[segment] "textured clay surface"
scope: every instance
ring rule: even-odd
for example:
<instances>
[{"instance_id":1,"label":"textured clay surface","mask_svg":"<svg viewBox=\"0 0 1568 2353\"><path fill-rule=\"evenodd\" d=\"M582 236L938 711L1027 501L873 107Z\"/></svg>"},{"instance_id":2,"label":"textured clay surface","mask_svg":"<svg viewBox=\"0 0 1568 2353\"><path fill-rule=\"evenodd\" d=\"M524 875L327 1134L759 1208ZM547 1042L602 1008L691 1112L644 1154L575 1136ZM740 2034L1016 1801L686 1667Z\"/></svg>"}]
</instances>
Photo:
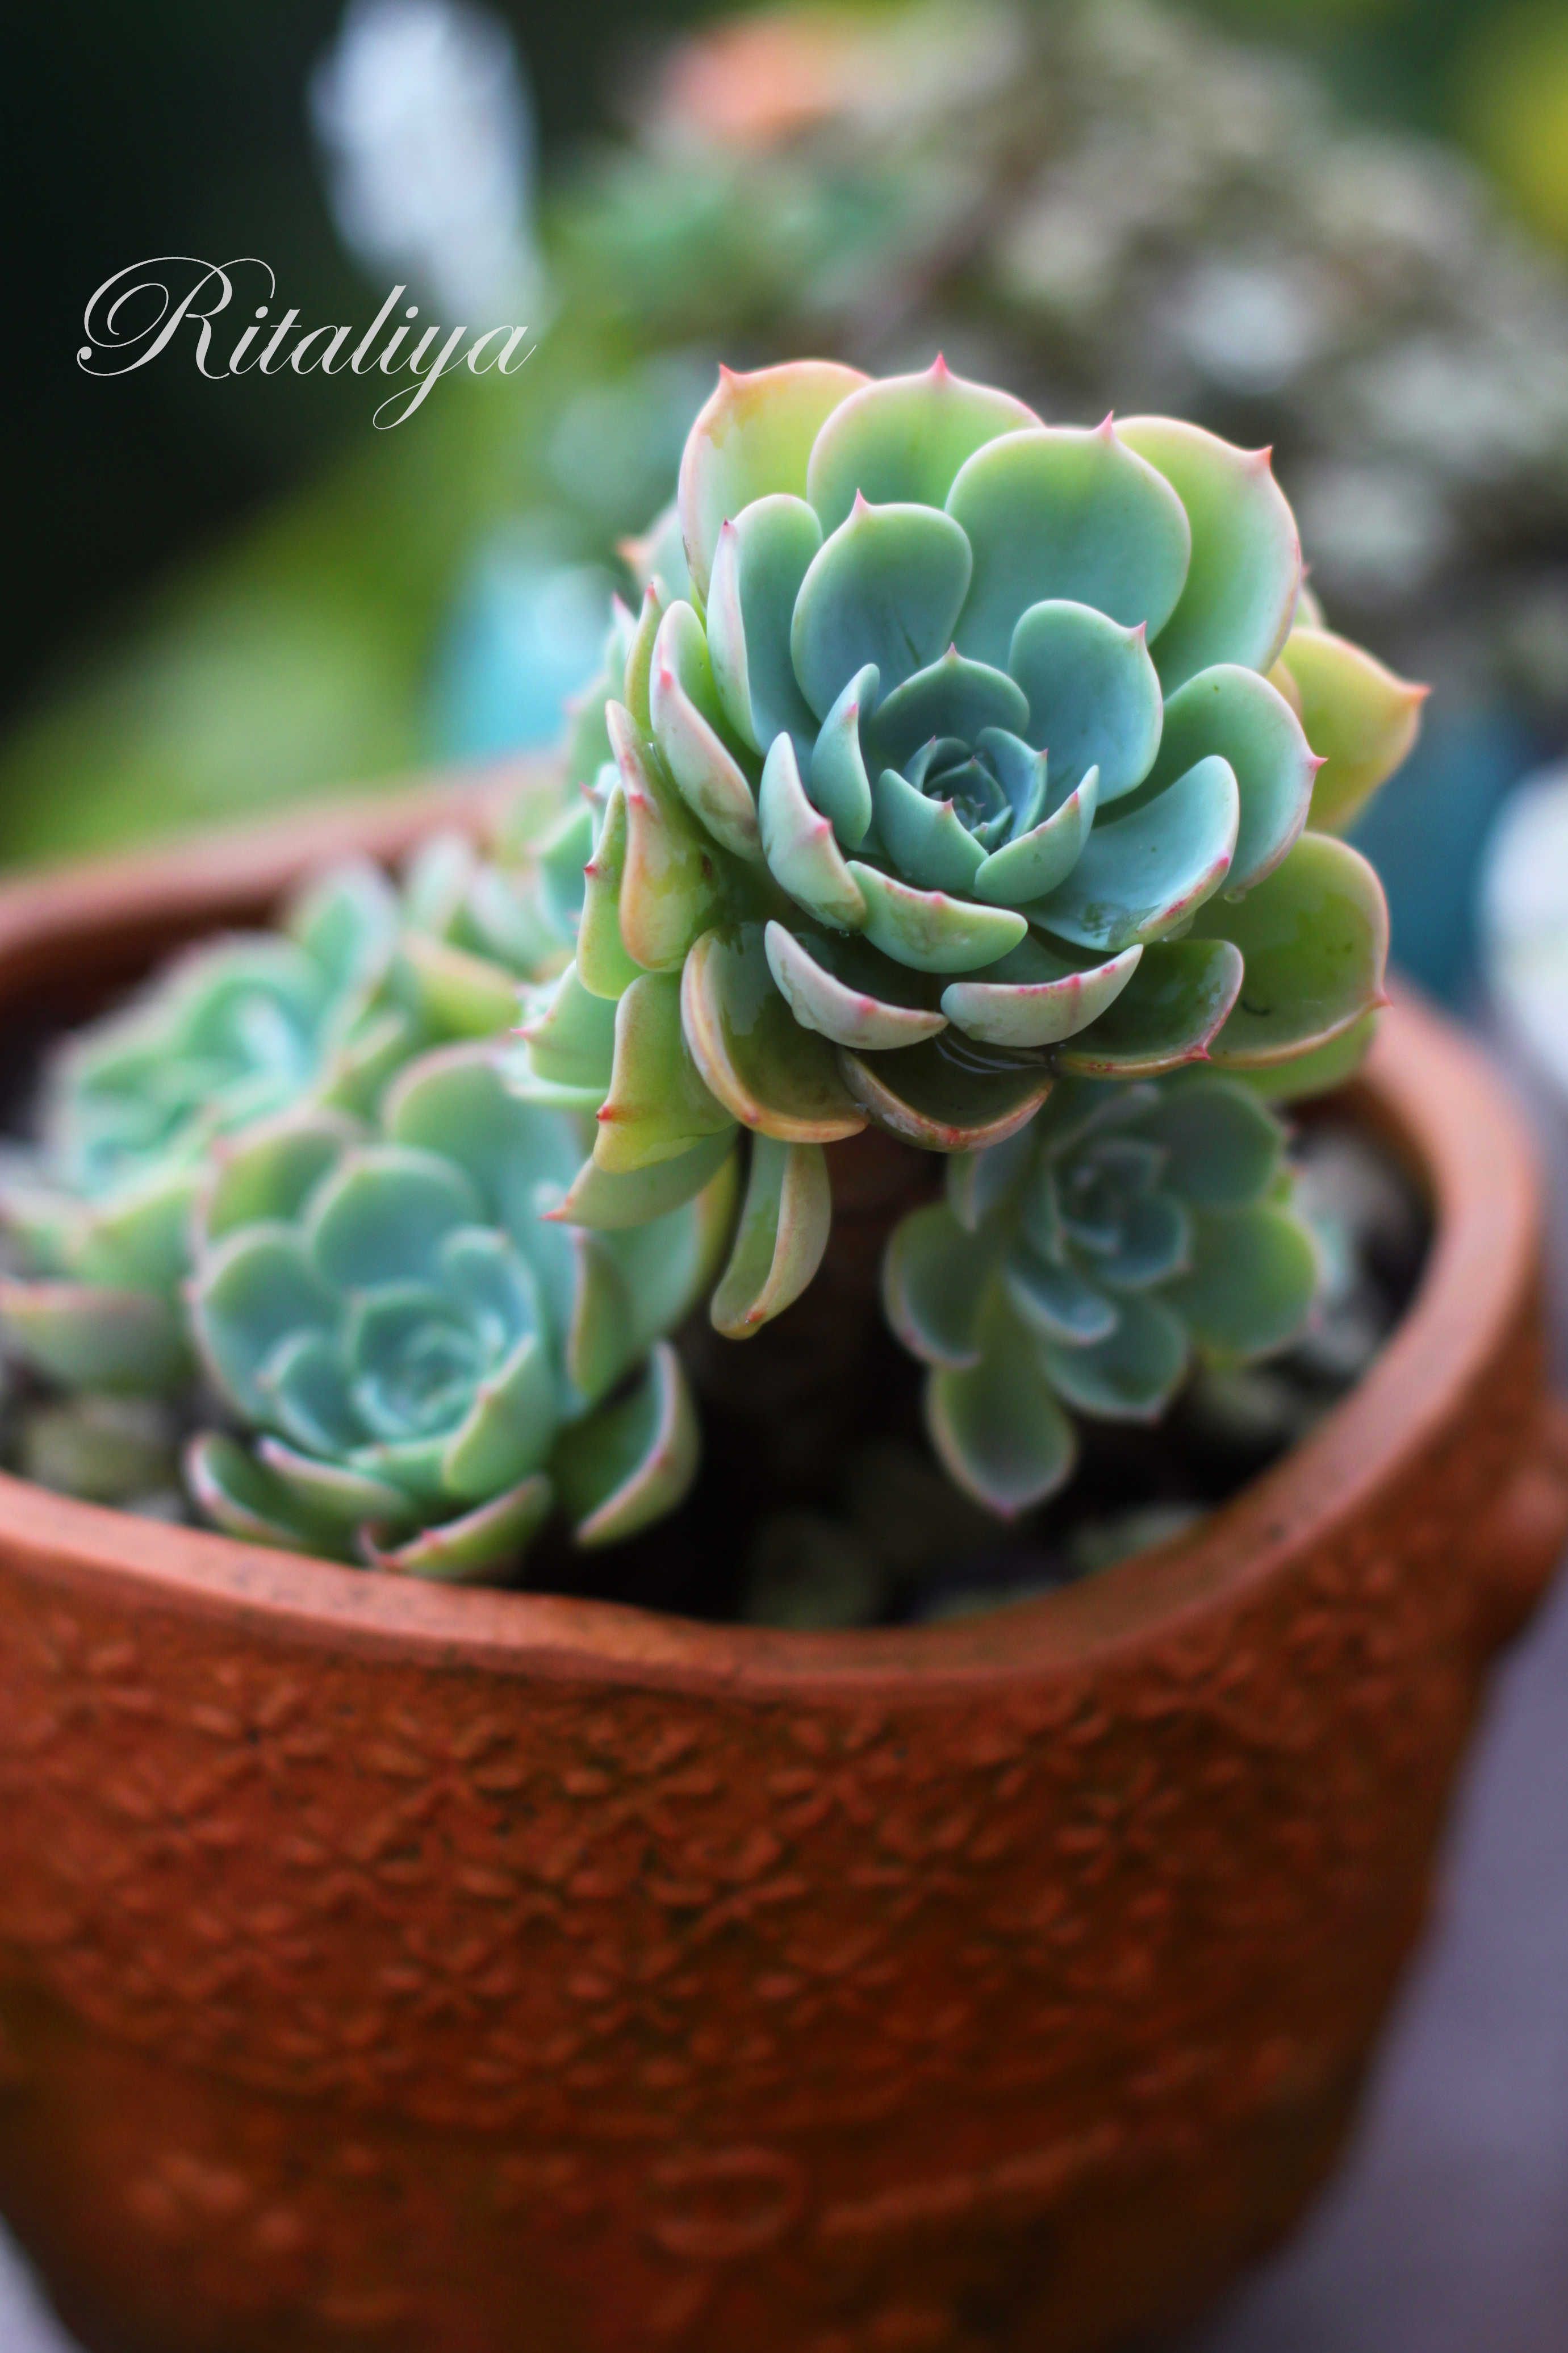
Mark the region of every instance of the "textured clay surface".
<instances>
[{"instance_id":1,"label":"textured clay surface","mask_svg":"<svg viewBox=\"0 0 1568 2353\"><path fill-rule=\"evenodd\" d=\"M1193 1535L1066 1594L952 1626L826 1638L695 1626L606 1605L415 1587L125 1520L0 1480L0 2201L86 2344L110 2353L1084 2353L1190 2311L1289 2222L1333 2160L1382 2013L1424 1915L1434 1849L1491 1650L1527 1611L1568 1527L1568 1442L1542 1394L1534 1179L1511 1113L1466 1048L1408 1008L1390 1019L1362 1107L1425 1176L1437 1233L1421 1294L1370 1378L1298 1452ZM44 926L22 892L0 898L0 997L58 970L75 902L56 884ZM212 877L208 903L228 914L285 871ZM74 935L114 935L112 888L84 890ZM148 921L131 881L122 928Z\"/></svg>"}]
</instances>

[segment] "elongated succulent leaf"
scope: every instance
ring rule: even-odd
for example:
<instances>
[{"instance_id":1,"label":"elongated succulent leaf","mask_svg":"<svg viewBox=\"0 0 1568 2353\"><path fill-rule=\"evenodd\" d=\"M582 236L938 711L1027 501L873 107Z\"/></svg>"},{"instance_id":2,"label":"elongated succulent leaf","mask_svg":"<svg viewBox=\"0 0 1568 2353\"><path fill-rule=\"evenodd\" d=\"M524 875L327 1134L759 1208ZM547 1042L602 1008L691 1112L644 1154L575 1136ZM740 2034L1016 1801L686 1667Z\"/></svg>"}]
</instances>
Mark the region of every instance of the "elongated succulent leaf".
<instances>
[{"instance_id":1,"label":"elongated succulent leaf","mask_svg":"<svg viewBox=\"0 0 1568 2353\"><path fill-rule=\"evenodd\" d=\"M801 1026L772 977L762 925L746 925L731 934L708 934L688 959L683 976L681 1007L685 1036L693 1060L713 1095L731 1119L785 1143L827 1143L858 1133L867 1120L840 1077L834 1050L824 1037Z\"/></svg>"},{"instance_id":2,"label":"elongated succulent leaf","mask_svg":"<svg viewBox=\"0 0 1568 2353\"><path fill-rule=\"evenodd\" d=\"M789 734L782 732L773 741L764 763L758 802L761 835L770 873L809 914L839 932L858 930L866 920L865 900L837 845L831 822L812 805L802 785L795 745Z\"/></svg>"},{"instance_id":3,"label":"elongated succulent leaf","mask_svg":"<svg viewBox=\"0 0 1568 2353\"><path fill-rule=\"evenodd\" d=\"M986 857L973 877L973 890L985 901L1020 908L1029 907L1048 896L1072 872L1088 843L1099 804L1100 771L1091 766L1060 805L1047 818Z\"/></svg>"},{"instance_id":4,"label":"elongated succulent leaf","mask_svg":"<svg viewBox=\"0 0 1568 2353\"><path fill-rule=\"evenodd\" d=\"M643 974L622 997L616 1009L615 1060L609 1093L598 1114L593 1159L605 1174L624 1176L684 1156L705 1141L730 1132L735 1114L715 1095L688 1046L682 1017L682 975Z\"/></svg>"},{"instance_id":5,"label":"elongated succulent leaf","mask_svg":"<svg viewBox=\"0 0 1568 2353\"><path fill-rule=\"evenodd\" d=\"M882 1299L889 1324L909 1350L929 1365L962 1367L975 1365L979 1356L978 1335L982 1308L996 1265L997 1245L994 1235L965 1233L945 1203L937 1202L911 1212L897 1226L882 1260Z\"/></svg>"},{"instance_id":6,"label":"elongated succulent leaf","mask_svg":"<svg viewBox=\"0 0 1568 2353\"><path fill-rule=\"evenodd\" d=\"M672 778L692 812L727 850L750 863L762 858L755 802L748 778L723 737L721 707L713 679L705 634L689 603L673 603L662 619L651 665L650 706L652 730Z\"/></svg>"},{"instance_id":7,"label":"elongated succulent leaf","mask_svg":"<svg viewBox=\"0 0 1568 2353\"><path fill-rule=\"evenodd\" d=\"M876 665L866 665L848 681L823 722L809 761L810 795L815 806L829 817L838 841L847 849L858 849L864 841L872 816L872 792L860 737L860 716L874 704L879 685Z\"/></svg>"},{"instance_id":8,"label":"elongated succulent leaf","mask_svg":"<svg viewBox=\"0 0 1568 2353\"><path fill-rule=\"evenodd\" d=\"M800 587L822 543L815 512L797 497L769 495L759 499L721 529L707 616L707 638L714 681L725 714L738 740L756 752L764 754L780 732L790 733L802 761L808 759L819 721L803 694L790 654L791 626Z\"/></svg>"},{"instance_id":9,"label":"elongated succulent leaf","mask_svg":"<svg viewBox=\"0 0 1568 2353\"><path fill-rule=\"evenodd\" d=\"M676 971L690 945L717 913L721 902L711 842L669 783L654 744L638 731L625 706L611 703L606 718L625 795L626 842L618 903L621 939L637 964L650 971Z\"/></svg>"},{"instance_id":10,"label":"elongated succulent leaf","mask_svg":"<svg viewBox=\"0 0 1568 2353\"><path fill-rule=\"evenodd\" d=\"M706 598L721 525L766 493L782 491L805 498L812 448L829 414L868 380L859 372L833 363L805 360L740 375L721 368L719 385L699 415L689 436L681 463L678 499L680 528L691 581Z\"/></svg>"},{"instance_id":11,"label":"elongated succulent leaf","mask_svg":"<svg viewBox=\"0 0 1568 2353\"><path fill-rule=\"evenodd\" d=\"M937 1369L927 1379L925 1411L932 1443L951 1478L984 1507L1008 1519L1045 1500L1067 1482L1077 1461L1077 1439L1040 1366L1039 1343L1026 1332L999 1294L992 1293L979 1327L980 1357L972 1367Z\"/></svg>"},{"instance_id":12,"label":"elongated succulent leaf","mask_svg":"<svg viewBox=\"0 0 1568 2353\"><path fill-rule=\"evenodd\" d=\"M897 993L900 967L888 968L855 953L856 944L815 934L809 944L774 920L763 931L769 970L798 1022L837 1044L870 1052L920 1042L946 1028L947 1015L928 1006L908 1003Z\"/></svg>"},{"instance_id":13,"label":"elongated succulent leaf","mask_svg":"<svg viewBox=\"0 0 1568 2353\"><path fill-rule=\"evenodd\" d=\"M957 817L952 803L926 797L892 768L882 769L873 785L873 806L879 839L903 882L920 890L965 893L973 890L986 859L983 846Z\"/></svg>"},{"instance_id":14,"label":"elongated succulent leaf","mask_svg":"<svg viewBox=\"0 0 1568 2353\"><path fill-rule=\"evenodd\" d=\"M849 860L847 867L866 902L865 936L884 954L914 970L944 974L965 973L993 964L1021 942L1028 927L1026 917L1013 910L974 903L939 891L922 891L860 860Z\"/></svg>"},{"instance_id":15,"label":"elongated succulent leaf","mask_svg":"<svg viewBox=\"0 0 1568 2353\"><path fill-rule=\"evenodd\" d=\"M552 1219L607 1232L639 1228L679 1208L705 1189L733 1149L735 1130L732 1122L680 1154L631 1172L612 1174L592 1158L585 1161L559 1206L546 1214Z\"/></svg>"},{"instance_id":16,"label":"elongated succulent leaf","mask_svg":"<svg viewBox=\"0 0 1568 2353\"><path fill-rule=\"evenodd\" d=\"M986 980L951 982L942 992L942 1008L955 1027L973 1039L997 1046L1037 1048L1062 1043L1099 1018L1129 984L1146 951L1137 944L1101 962L1077 961L1052 949L1032 934L998 963L988 967Z\"/></svg>"},{"instance_id":17,"label":"elongated succulent leaf","mask_svg":"<svg viewBox=\"0 0 1568 2353\"><path fill-rule=\"evenodd\" d=\"M730 1338L747 1338L791 1304L808 1285L822 1261L832 1222L832 1193L823 1148L816 1144L784 1144L760 1134L752 1142L745 1196L730 1260L711 1301L710 1315L714 1327Z\"/></svg>"},{"instance_id":18,"label":"elongated succulent leaf","mask_svg":"<svg viewBox=\"0 0 1568 2353\"><path fill-rule=\"evenodd\" d=\"M388 1545L384 1532L368 1527L360 1532L359 1549L368 1564L379 1569L446 1583L495 1582L507 1569L520 1569L528 1546L550 1515L554 1494L549 1477L537 1474L463 1515L427 1527L404 1543Z\"/></svg>"},{"instance_id":19,"label":"elongated succulent leaf","mask_svg":"<svg viewBox=\"0 0 1568 2353\"><path fill-rule=\"evenodd\" d=\"M987 727L998 727L1023 738L1029 724L1030 706L1026 692L1007 671L965 659L952 648L893 688L877 706L866 733L876 764L900 769L920 747L934 738L954 738L973 744Z\"/></svg>"},{"instance_id":20,"label":"elongated succulent leaf","mask_svg":"<svg viewBox=\"0 0 1568 2353\"><path fill-rule=\"evenodd\" d=\"M642 969L627 950L621 932L619 904L626 859L627 823L625 790L617 776L607 797L593 855L584 870L584 894L576 947L576 965L582 984L592 994L611 1000L618 998Z\"/></svg>"},{"instance_id":21,"label":"elongated succulent leaf","mask_svg":"<svg viewBox=\"0 0 1568 2353\"><path fill-rule=\"evenodd\" d=\"M697 1414L675 1351L663 1342L651 1354L647 1373L635 1393L564 1432L552 1466L577 1546L590 1548L627 1538L673 1509L689 1490L700 1462L700 1436Z\"/></svg>"},{"instance_id":22,"label":"elongated succulent leaf","mask_svg":"<svg viewBox=\"0 0 1568 2353\"><path fill-rule=\"evenodd\" d=\"M287 1486L257 1461L242 1445L226 1434L207 1432L194 1438L185 1454L184 1472L187 1487L206 1518L227 1534L244 1540L294 1551L333 1552L333 1539L321 1522L307 1522Z\"/></svg>"}]
</instances>

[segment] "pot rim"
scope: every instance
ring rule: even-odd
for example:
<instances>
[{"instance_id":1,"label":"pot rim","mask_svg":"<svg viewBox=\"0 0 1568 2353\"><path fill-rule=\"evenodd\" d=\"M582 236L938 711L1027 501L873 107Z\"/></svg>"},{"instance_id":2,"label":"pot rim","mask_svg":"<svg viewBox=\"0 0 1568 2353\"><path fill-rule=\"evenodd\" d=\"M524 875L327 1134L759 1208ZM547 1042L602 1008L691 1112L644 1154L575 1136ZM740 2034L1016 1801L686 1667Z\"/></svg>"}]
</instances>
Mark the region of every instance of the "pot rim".
<instances>
[{"instance_id":1,"label":"pot rim","mask_svg":"<svg viewBox=\"0 0 1568 2353\"><path fill-rule=\"evenodd\" d=\"M0 1472L0 1544L10 1564L88 1599L111 1589L167 1614L237 1616L254 1637L529 1678L716 1690L764 1701L797 1695L939 1697L961 1685L1005 1690L1201 1619L1279 1573L1308 1546L1345 1533L1373 1492L1414 1464L1505 1345L1539 1266L1542 1187L1523 1119L1477 1047L1407 992L1390 1004L1351 1101L1411 1166L1429 1201L1434 1234L1415 1298L1370 1370L1304 1440L1192 1529L1078 1584L978 1615L922 1625L809 1633L695 1620L623 1603L401 1579L73 1501ZM154 949L174 932L253 920L319 860L356 850L390 861L442 822L479 830L502 788L542 765L526 761L455 789L346 803L129 858L59 869L0 884L0 1000L81 967L85 953Z\"/></svg>"}]
</instances>

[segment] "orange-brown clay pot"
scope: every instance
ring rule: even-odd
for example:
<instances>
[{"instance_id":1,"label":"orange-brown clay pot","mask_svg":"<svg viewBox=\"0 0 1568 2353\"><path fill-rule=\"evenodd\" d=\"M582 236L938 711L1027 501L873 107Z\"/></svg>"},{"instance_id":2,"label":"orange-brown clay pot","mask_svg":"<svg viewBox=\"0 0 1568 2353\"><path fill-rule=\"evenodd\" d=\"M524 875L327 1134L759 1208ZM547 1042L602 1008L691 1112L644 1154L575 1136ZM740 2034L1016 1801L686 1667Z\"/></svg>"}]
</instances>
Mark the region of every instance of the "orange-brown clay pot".
<instances>
[{"instance_id":1,"label":"orange-brown clay pot","mask_svg":"<svg viewBox=\"0 0 1568 2353\"><path fill-rule=\"evenodd\" d=\"M1424 1180L1436 1239L1417 1299L1370 1377L1296 1452L1192 1534L1053 1598L921 1630L810 1636L699 1625L616 1606L405 1583L147 1524L0 1481L0 2202L84 2342L102 2353L1077 2353L1185 2315L1292 2221L1336 2157L1379 2022L1427 1906L1434 1850L1491 1652L1529 1610L1568 1535L1568 1431L1542 1390L1535 1172L1517 1118L1470 1048L1427 1013L1391 1012L1356 1104ZM256 912L342 824L0 892L0 990L8 1016L124 974L182 931ZM387 850L429 809L354 816L347 831Z\"/></svg>"}]
</instances>

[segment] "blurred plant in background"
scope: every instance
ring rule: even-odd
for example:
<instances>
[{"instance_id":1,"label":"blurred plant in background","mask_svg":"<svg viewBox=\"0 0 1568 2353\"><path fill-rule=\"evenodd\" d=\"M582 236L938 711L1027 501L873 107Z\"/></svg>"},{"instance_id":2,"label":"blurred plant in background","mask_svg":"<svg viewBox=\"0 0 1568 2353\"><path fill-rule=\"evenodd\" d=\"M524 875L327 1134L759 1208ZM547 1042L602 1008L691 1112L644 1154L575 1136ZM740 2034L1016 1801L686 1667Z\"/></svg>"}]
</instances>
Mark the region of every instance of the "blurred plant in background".
<instances>
[{"instance_id":1,"label":"blurred plant in background","mask_svg":"<svg viewBox=\"0 0 1568 2353\"><path fill-rule=\"evenodd\" d=\"M1176 410L1244 442L1267 443L1310 538L1329 616L1402 670L1436 681L1425 744L1367 836L1393 889L1397 952L1434 986L1462 982L1474 865L1497 797L1568 728L1568 276L1516 228L1456 151L1346 117L1331 88L1431 119L1446 89L1540 225L1552 226L1554 17L1528 5L1489 14L1484 42L1468 0L1343 0L1310 11L1294 0L1211 11L1312 46L1327 72L1136 0L780 10L720 20L658 61L626 69L631 133L548 180L536 211L522 70L500 19L448 0L355 0L310 88L335 212L381 294L389 271L437 302L473 282L531 283L538 327L546 254L552 308L537 353L502 400L467 382L444 386L407 432L376 437L162 598L127 641L37 712L0 755L0 853L100 843L416 765L545 741L559 685L593 663L597 568L668 493L681 438L720 358L748 364L813 345L879 371L926 363L939 345L963 371L1012 383L1050 418L1091 422L1109 408ZM523 43L558 107L571 44L605 40L607 17L530 23Z\"/></svg>"}]
</instances>

